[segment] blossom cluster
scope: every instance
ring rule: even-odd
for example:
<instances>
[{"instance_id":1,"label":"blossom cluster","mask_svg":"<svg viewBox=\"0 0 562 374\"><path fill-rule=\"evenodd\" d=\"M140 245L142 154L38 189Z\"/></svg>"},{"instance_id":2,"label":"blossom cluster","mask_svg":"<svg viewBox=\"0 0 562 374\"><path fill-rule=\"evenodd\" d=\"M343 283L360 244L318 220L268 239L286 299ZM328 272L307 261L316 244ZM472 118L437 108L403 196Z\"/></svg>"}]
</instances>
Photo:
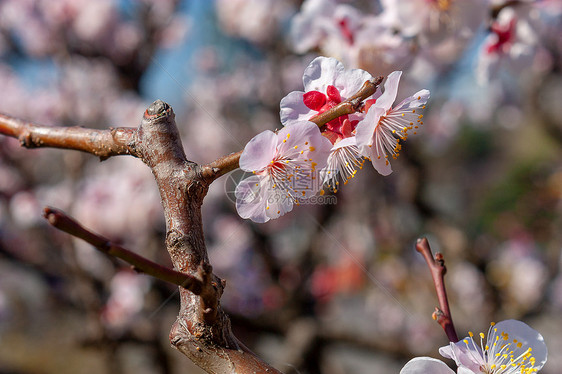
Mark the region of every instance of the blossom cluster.
<instances>
[{"instance_id":1,"label":"blossom cluster","mask_svg":"<svg viewBox=\"0 0 562 374\"><path fill-rule=\"evenodd\" d=\"M458 342L452 342L447 346L440 348L439 352L446 358L453 359L458 367L458 374L529 374L538 372L544 365L547 359L547 348L542 335L521 321L513 320L506 320L496 324L492 322L487 335L479 333L480 345L475 342L473 333L469 331L469 336ZM411 360L405 365L399 374L455 374L444 362L428 357L418 357Z\"/></svg>"},{"instance_id":2,"label":"blossom cluster","mask_svg":"<svg viewBox=\"0 0 562 374\"><path fill-rule=\"evenodd\" d=\"M544 63L550 58L544 43L562 10L559 1L520 1L508 2L484 0L457 1L453 0L410 0L406 1L386 0L364 4L356 1L346 2L335 0L306 0L293 20L291 30L291 43L295 52L300 53L318 49L324 54L342 59L346 64L370 70L399 66L434 70L451 65L476 41L477 51L476 75L481 83L488 82L491 77L496 75L499 66L507 67L516 73L531 66L536 72L544 71ZM482 31L487 26L485 37L481 37Z\"/></svg>"},{"instance_id":3,"label":"blossom cluster","mask_svg":"<svg viewBox=\"0 0 562 374\"><path fill-rule=\"evenodd\" d=\"M341 62L333 58L317 57L305 69L303 77L304 91L293 91L281 100L280 118L284 128L275 133L268 130L257 135L247 144L240 158L240 168L254 174L240 183L236 188L237 210L241 217L262 223L280 216L290 211L295 203L325 191L324 186L337 193L341 180L345 183L356 175L357 170L361 169L366 159L370 160L377 171L385 176L393 172L389 161L398 157L403 141L423 124L421 112L430 96L429 90L423 89L395 104L401 75L400 70L387 75L383 88L365 100L364 110L356 113L339 116L320 127L311 121L318 115L335 107L355 94L365 82L374 79L368 72L358 69L346 70Z\"/></svg>"}]
</instances>

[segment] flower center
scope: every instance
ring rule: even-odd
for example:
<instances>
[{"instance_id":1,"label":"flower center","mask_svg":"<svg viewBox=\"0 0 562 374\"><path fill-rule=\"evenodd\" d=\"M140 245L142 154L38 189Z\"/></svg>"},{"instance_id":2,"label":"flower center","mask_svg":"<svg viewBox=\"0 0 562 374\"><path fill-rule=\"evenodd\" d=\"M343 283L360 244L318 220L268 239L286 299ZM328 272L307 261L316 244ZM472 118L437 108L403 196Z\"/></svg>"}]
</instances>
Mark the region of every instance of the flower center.
<instances>
[{"instance_id":1,"label":"flower center","mask_svg":"<svg viewBox=\"0 0 562 374\"><path fill-rule=\"evenodd\" d=\"M508 333L504 332L499 333L492 322L488 334L488 338L484 346L485 333L479 333L481 340L479 349L482 354L482 358L485 364L480 370L486 374L530 374L539 371L534 367L535 363L535 359L532 355L532 348L523 349L523 344L516 339L511 339ZM472 352L480 352L473 339L474 334L469 332L470 339L466 339L463 341Z\"/></svg>"},{"instance_id":2,"label":"flower center","mask_svg":"<svg viewBox=\"0 0 562 374\"><path fill-rule=\"evenodd\" d=\"M488 46L486 50L487 53L498 53L503 49L508 47L513 39L515 34L516 23L516 19L514 18L506 25L502 25L496 22L491 26L491 31L498 37L495 43Z\"/></svg>"},{"instance_id":3,"label":"flower center","mask_svg":"<svg viewBox=\"0 0 562 374\"><path fill-rule=\"evenodd\" d=\"M308 108L319 113L320 114L334 107L338 104L342 102L342 98L338 89L334 85L329 85L326 90L326 95L319 91L312 91L306 92L303 96L303 102ZM329 132L334 133L326 137L334 143L334 139L339 140L351 136L351 131L353 131L357 125L357 121L350 122L348 115L344 115L328 122L322 130L322 132ZM314 116L310 118L311 120Z\"/></svg>"}]
</instances>

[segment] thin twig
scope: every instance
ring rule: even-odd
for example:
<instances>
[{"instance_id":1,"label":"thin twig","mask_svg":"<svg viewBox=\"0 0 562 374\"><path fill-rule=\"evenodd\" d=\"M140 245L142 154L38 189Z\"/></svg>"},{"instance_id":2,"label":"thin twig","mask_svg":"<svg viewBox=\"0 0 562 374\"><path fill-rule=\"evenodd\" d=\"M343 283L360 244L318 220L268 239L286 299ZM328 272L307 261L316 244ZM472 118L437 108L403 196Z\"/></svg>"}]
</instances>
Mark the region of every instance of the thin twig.
<instances>
[{"instance_id":1,"label":"thin twig","mask_svg":"<svg viewBox=\"0 0 562 374\"><path fill-rule=\"evenodd\" d=\"M363 101L373 95L376 91L384 78L380 76L365 82L361 88L351 97L328 110L312 117L310 121L315 123L320 127L337 118L344 115L348 115L362 110L363 105ZM202 167L202 176L211 181L239 167L239 161L242 151L241 151L222 157Z\"/></svg>"},{"instance_id":2,"label":"thin twig","mask_svg":"<svg viewBox=\"0 0 562 374\"><path fill-rule=\"evenodd\" d=\"M195 277L168 268L147 259L118 245L111 243L109 239L94 233L85 228L74 219L58 209L46 207L43 214L50 224L56 228L87 242L105 254L119 258L132 265L135 270L152 276L187 289L197 295L201 293L203 289L203 282Z\"/></svg>"},{"instance_id":3,"label":"thin twig","mask_svg":"<svg viewBox=\"0 0 562 374\"><path fill-rule=\"evenodd\" d=\"M433 256L427 238L419 238L416 243L416 250L422 254L430 270L437 294L439 304L432 316L441 326L451 342L458 342L458 337L453 322L450 310L445 286L444 277L446 270L444 263L444 259L442 253L436 253L435 258Z\"/></svg>"}]
</instances>

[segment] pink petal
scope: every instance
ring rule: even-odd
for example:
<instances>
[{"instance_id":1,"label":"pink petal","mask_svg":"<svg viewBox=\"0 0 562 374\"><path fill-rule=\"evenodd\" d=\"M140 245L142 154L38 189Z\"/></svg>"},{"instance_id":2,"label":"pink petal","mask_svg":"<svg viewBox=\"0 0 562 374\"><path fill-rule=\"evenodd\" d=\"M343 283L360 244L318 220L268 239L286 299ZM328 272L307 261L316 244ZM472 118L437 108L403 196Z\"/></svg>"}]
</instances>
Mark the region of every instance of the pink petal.
<instances>
[{"instance_id":1,"label":"pink petal","mask_svg":"<svg viewBox=\"0 0 562 374\"><path fill-rule=\"evenodd\" d=\"M264 180L264 177L256 176L255 175L241 181L237 186L235 191L236 201L236 208L239 215L245 219L250 219L254 222L261 223L267 222L270 218L266 215L266 207L267 201L263 190L267 185Z\"/></svg>"},{"instance_id":2,"label":"pink petal","mask_svg":"<svg viewBox=\"0 0 562 374\"><path fill-rule=\"evenodd\" d=\"M265 214L267 215L268 219L275 219L289 212L293 209L293 198L289 196L287 192L279 189L270 189L267 194Z\"/></svg>"},{"instance_id":3,"label":"pink petal","mask_svg":"<svg viewBox=\"0 0 562 374\"><path fill-rule=\"evenodd\" d=\"M307 120L317 113L306 107L303 98L304 92L298 91L293 91L286 96L281 100L280 107L280 115L281 123L285 126L292 122L299 121Z\"/></svg>"},{"instance_id":4,"label":"pink petal","mask_svg":"<svg viewBox=\"0 0 562 374\"><path fill-rule=\"evenodd\" d=\"M384 109L386 112L390 109L396 98L400 79L402 72L400 71L395 71L388 75L384 84L384 91L377 101L374 105Z\"/></svg>"},{"instance_id":5,"label":"pink petal","mask_svg":"<svg viewBox=\"0 0 562 374\"><path fill-rule=\"evenodd\" d=\"M274 157L275 157L278 138L272 131L267 130L257 135L248 142L245 147L240 158L239 164L241 169L247 171L257 171L262 169L267 166Z\"/></svg>"}]
</instances>

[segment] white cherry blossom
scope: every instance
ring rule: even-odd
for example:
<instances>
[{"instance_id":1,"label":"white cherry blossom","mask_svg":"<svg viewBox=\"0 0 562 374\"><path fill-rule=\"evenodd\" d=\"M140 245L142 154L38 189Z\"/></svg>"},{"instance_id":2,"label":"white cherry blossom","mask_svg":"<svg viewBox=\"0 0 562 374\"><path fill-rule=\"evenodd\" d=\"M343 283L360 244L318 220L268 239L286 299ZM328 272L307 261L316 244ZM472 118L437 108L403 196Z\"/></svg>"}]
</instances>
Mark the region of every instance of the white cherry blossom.
<instances>
[{"instance_id":1,"label":"white cherry blossom","mask_svg":"<svg viewBox=\"0 0 562 374\"><path fill-rule=\"evenodd\" d=\"M322 188L317 176L319 170L325 166L331 146L330 142L322 136L316 124L306 121L300 121L284 127L276 133L268 130L257 135L246 145L240 159L240 168L254 174L240 182L237 186L235 191L237 211L242 218L248 218L255 222L263 223L276 218L292 210L294 202L298 204L300 199L306 199L316 194Z\"/></svg>"},{"instance_id":2,"label":"white cherry blossom","mask_svg":"<svg viewBox=\"0 0 562 374\"><path fill-rule=\"evenodd\" d=\"M389 157L396 158L399 154L401 147L400 141L407 140L409 130L415 134L418 127L423 124L421 112L430 96L430 92L424 89L405 99L397 105L392 107L397 95L401 72L396 70L388 76L384 85L384 92L376 99L367 101L366 106L367 114L358 124L356 130L356 140L360 153L371 160L374 167L379 173L386 176L392 172Z\"/></svg>"},{"instance_id":3,"label":"white cherry blossom","mask_svg":"<svg viewBox=\"0 0 562 374\"><path fill-rule=\"evenodd\" d=\"M288 124L298 120L308 120L321 113L332 108L353 95L361 88L364 83L372 78L371 74L359 69L346 70L341 62L333 58L319 57L312 61L305 70L303 77L304 91L293 91L281 100L281 107L280 116L283 124ZM338 176L342 177L346 182L355 175L356 169L362 166L363 162L354 138L355 127L364 114L360 113L338 117L323 126L322 133L333 145L326 168L321 171L322 179L330 189L337 191L339 185Z\"/></svg>"}]
</instances>

